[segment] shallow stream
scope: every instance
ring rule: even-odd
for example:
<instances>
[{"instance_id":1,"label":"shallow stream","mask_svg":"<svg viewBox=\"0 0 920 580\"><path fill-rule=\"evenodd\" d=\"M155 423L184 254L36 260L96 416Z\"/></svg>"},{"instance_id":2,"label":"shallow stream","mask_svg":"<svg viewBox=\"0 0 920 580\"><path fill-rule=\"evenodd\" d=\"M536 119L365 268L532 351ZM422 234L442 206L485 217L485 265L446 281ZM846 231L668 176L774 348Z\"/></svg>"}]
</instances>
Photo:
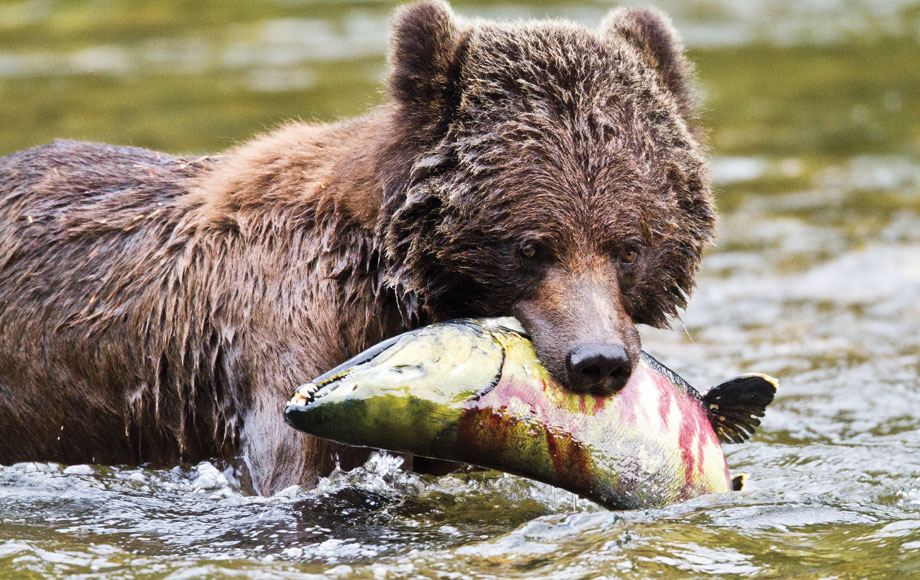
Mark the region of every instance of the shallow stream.
<instances>
[{"instance_id":1,"label":"shallow stream","mask_svg":"<svg viewBox=\"0 0 920 580\"><path fill-rule=\"evenodd\" d=\"M713 170L721 212L719 243L707 256L691 306L670 331L643 331L645 348L701 389L742 371L762 371L781 378L780 392L752 443L726 447L732 471L749 473L748 489L655 510L613 513L548 486L493 472L432 478L403 473L396 458L381 454L353 473L336 473L314 490L292 489L271 498L246 496L229 468L206 463L166 469L30 464L0 466L0 578L74 577L79 578L413 578L620 578L730 576L821 578L910 577L920 573L920 4L905 0L663 0L656 3L672 15L697 66L714 153ZM0 5L0 155L61 137L146 146L171 152L213 152L292 117L322 120L353 115L381 101L388 15L395 4L371 1L107 1L1 0ZM603 2L455 2L461 14L514 18L550 14L594 24L610 6Z\"/></svg>"}]
</instances>

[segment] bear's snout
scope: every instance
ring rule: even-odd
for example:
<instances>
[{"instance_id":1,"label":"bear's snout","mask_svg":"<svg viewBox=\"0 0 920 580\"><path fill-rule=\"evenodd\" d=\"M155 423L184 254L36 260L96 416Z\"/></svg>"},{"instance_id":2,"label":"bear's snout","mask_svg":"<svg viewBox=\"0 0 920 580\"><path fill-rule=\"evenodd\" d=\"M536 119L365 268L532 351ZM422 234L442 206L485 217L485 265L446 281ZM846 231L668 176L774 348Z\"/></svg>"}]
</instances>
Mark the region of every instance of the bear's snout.
<instances>
[{"instance_id":1,"label":"bear's snout","mask_svg":"<svg viewBox=\"0 0 920 580\"><path fill-rule=\"evenodd\" d=\"M594 268L574 268L557 265L550 268L534 293L516 304L513 311L533 340L537 355L556 380L570 390L605 395L617 392L626 385L640 356L641 342L635 325L623 306L616 278L616 270L601 263Z\"/></svg>"},{"instance_id":2,"label":"bear's snout","mask_svg":"<svg viewBox=\"0 0 920 580\"><path fill-rule=\"evenodd\" d=\"M632 372L633 362L628 352L622 345L607 343L591 343L581 345L569 351L566 357L566 367L570 384L574 390L591 392L597 394L605 395L617 392L625 386Z\"/></svg>"}]
</instances>

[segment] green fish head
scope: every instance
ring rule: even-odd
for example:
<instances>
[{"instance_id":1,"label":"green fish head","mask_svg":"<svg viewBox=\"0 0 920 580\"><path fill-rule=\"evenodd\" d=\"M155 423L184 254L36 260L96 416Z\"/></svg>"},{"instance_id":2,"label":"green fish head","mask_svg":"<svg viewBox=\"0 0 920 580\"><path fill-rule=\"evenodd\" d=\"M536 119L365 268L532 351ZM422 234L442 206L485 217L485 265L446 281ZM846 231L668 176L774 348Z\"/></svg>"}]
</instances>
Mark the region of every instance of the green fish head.
<instances>
[{"instance_id":1,"label":"green fish head","mask_svg":"<svg viewBox=\"0 0 920 580\"><path fill-rule=\"evenodd\" d=\"M503 348L482 325L474 321L462 321L410 331L384 342L333 369L299 388L285 411L285 419L292 427L319 437L352 444L368 441L368 445L390 449L437 456L444 439L454 429L466 403L493 387L501 376L504 354Z\"/></svg>"}]
</instances>

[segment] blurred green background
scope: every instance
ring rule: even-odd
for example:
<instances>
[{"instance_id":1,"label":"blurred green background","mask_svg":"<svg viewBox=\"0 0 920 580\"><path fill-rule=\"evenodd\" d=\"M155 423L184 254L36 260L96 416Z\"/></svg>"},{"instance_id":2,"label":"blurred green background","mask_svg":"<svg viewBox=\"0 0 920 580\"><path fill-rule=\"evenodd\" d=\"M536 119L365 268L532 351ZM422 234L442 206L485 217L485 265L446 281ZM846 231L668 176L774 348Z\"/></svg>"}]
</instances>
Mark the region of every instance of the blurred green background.
<instances>
[{"instance_id":1,"label":"blurred green background","mask_svg":"<svg viewBox=\"0 0 920 580\"><path fill-rule=\"evenodd\" d=\"M388 22L395 2L282 0L259 1L9 0L0 3L0 154L63 137L137 145L173 152L216 151L287 119L327 120L357 114L383 99ZM916 3L892 0L823 2L696 0L653 2L672 15L697 65L716 153L784 157L803 150L810 155L836 155L862 151L913 153L920 151L920 53L917 49L920 9ZM460 14L506 18L559 16L594 25L612 5L607 2L457 2L453 4Z\"/></svg>"}]
</instances>

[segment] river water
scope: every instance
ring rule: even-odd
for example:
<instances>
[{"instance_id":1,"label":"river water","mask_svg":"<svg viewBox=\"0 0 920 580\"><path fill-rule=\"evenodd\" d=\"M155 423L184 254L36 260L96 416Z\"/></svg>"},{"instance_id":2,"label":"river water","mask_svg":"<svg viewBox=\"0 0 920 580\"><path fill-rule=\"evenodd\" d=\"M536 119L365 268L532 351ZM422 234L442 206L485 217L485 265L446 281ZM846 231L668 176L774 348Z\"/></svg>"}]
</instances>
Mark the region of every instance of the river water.
<instances>
[{"instance_id":1,"label":"river water","mask_svg":"<svg viewBox=\"0 0 920 580\"><path fill-rule=\"evenodd\" d=\"M721 212L718 246L707 255L692 304L672 331L643 331L645 348L702 389L740 372L761 371L781 378L780 390L753 442L725 448L732 471L750 474L746 491L702 498L663 509L614 513L550 487L494 472L422 478L399 470L399 459L382 454L352 473L335 473L314 490L291 489L269 499L244 495L231 467L206 463L159 471L150 468L40 464L0 465L0 577L150 578L492 577L619 578L732 576L838 578L920 575L920 64L920 4L903 0L665 0L656 3L672 15L697 66L714 153L713 170ZM381 101L388 14L394 4L374 1L104 1L2 0L0 9L0 155L61 137L140 145L172 152L213 152L291 117L324 120L353 115ZM461 14L511 18L553 15L593 24L610 8L605 2L456 2Z\"/></svg>"}]
</instances>

